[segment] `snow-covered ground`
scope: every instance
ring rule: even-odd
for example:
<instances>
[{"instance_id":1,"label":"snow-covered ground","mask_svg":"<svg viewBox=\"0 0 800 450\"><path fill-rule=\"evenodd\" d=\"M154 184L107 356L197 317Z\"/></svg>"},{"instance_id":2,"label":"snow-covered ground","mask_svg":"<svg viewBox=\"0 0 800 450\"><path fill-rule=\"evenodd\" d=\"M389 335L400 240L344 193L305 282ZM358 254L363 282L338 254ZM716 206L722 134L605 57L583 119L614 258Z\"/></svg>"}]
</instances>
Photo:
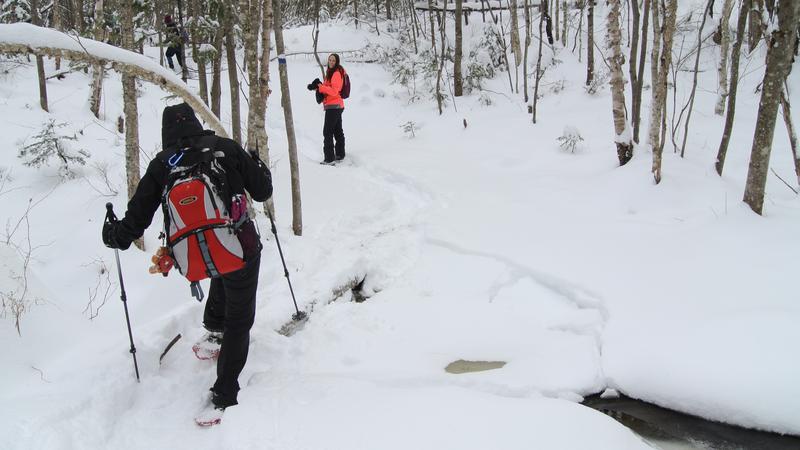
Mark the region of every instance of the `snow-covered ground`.
<instances>
[{"instance_id":1,"label":"snow-covered ground","mask_svg":"<svg viewBox=\"0 0 800 450\"><path fill-rule=\"evenodd\" d=\"M590 97L582 88L584 69L570 52L562 50L545 80L565 82L559 95L545 88L535 126L503 73L488 84L493 105L483 106L477 95L464 97L439 117L432 102L407 103L408 94L380 65L344 62L354 86L344 117L348 159L338 167L321 166L322 111L304 85L320 74L312 58L289 58L289 70L300 155L304 236L292 236L289 172L277 74L269 104L268 123L279 233L298 300L311 317L304 329L288 339L276 333L294 310L266 218L258 219L265 246L250 357L241 378L240 405L226 411L223 426L201 431L191 421L215 375L214 364L195 360L190 345L201 333L202 306L190 298L188 284L175 273L166 279L146 274L151 252L125 251L121 255L142 381L135 383L112 252L100 244L100 229L106 200L124 208L124 140L115 130L122 109L119 77L108 77L100 122L87 109L89 76L79 73L48 81L51 115L38 109L35 66L27 63L4 74L0 89L4 134L10 147L3 164L13 175L0 197L7 235L13 230L31 199L36 205L9 240L24 251L30 238L29 297L40 299L22 318L20 337L8 317L0 323L0 341L6 350L0 378L0 448L229 448L320 449L461 448L634 449L648 446L617 422L576 402L609 386L635 397L720 421L800 435L800 363L796 357L800 316L792 275L800 245L795 231L800 222L800 202L776 177L769 177L765 217L755 216L741 201L757 107L762 55L744 65L736 126L723 178L712 168L723 123L713 112L716 80L713 56L706 60L685 159L666 149L662 184L653 185L648 148L639 147L631 164L617 167L608 91ZM21 166L15 145L35 133L48 118L67 123L93 158L75 179L61 182L54 167L36 170ZM153 85L143 85L139 106L143 166L160 148L160 110L173 100ZM320 36L322 49L359 49L375 36L340 25L324 25ZM771 166L788 181L795 178L785 130L778 124ZM508 361L503 369L473 374L449 375L443 368L457 359ZM366 275L367 302L330 301L333 289ZM9 289L25 261L15 249L2 244L2 290ZM563 152L555 141L566 125L577 128L585 140L575 153ZM310 48L308 27L286 31L287 52ZM108 164L110 178L121 194L109 198L94 165ZM156 248L160 216L145 235L148 248ZM158 356L178 332L184 335L159 366ZM416 137L410 139L401 126L413 120ZM90 321L109 285L108 300ZM228 103L223 101L223 124L229 125ZM800 87L800 75L795 70L789 86ZM90 296L99 285L100 294L87 311ZM466 30L475 39L478 25Z\"/></svg>"}]
</instances>

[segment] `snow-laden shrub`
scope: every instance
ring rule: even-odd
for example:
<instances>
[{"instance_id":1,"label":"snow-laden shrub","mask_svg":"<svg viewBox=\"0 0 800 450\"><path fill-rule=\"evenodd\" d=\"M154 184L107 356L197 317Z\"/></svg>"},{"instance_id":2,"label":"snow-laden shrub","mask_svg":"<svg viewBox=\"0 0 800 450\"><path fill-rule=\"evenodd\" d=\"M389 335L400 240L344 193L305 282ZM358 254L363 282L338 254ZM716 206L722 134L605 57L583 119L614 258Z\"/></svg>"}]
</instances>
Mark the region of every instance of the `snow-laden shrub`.
<instances>
[{"instance_id":1,"label":"snow-laden shrub","mask_svg":"<svg viewBox=\"0 0 800 450\"><path fill-rule=\"evenodd\" d=\"M590 95L595 95L607 86L610 79L610 73L604 70L595 71L595 72L592 80L589 85L584 86L584 90Z\"/></svg>"},{"instance_id":2,"label":"snow-laden shrub","mask_svg":"<svg viewBox=\"0 0 800 450\"><path fill-rule=\"evenodd\" d=\"M23 142L19 150L18 157L23 160L25 166L37 168L48 165L53 158L57 159L59 164L59 174L66 179L75 177L74 167L78 165L82 166L86 164L86 159L91 155L83 149L75 150L71 148L70 141L77 141L77 137L62 134L58 131L68 125L64 123L56 123L52 118L49 122L45 122L39 133L33 136L28 143Z\"/></svg>"},{"instance_id":3,"label":"snow-laden shrub","mask_svg":"<svg viewBox=\"0 0 800 450\"><path fill-rule=\"evenodd\" d=\"M563 132L561 136L557 138L559 145L563 150L567 150L573 153L580 142L584 140L581 135L578 129L572 126L567 125L569 126L565 126Z\"/></svg>"},{"instance_id":4,"label":"snow-laden shrub","mask_svg":"<svg viewBox=\"0 0 800 450\"><path fill-rule=\"evenodd\" d=\"M416 137L416 133L419 129L419 125L413 121L408 121L403 124L399 126L404 132L407 138L412 139Z\"/></svg>"},{"instance_id":5,"label":"snow-laden shrub","mask_svg":"<svg viewBox=\"0 0 800 450\"><path fill-rule=\"evenodd\" d=\"M483 35L476 45L470 50L466 59L466 65L464 73L464 89L467 94L475 90L481 90L484 80L493 78L504 66L504 58L499 36L493 28L486 27Z\"/></svg>"}]
</instances>

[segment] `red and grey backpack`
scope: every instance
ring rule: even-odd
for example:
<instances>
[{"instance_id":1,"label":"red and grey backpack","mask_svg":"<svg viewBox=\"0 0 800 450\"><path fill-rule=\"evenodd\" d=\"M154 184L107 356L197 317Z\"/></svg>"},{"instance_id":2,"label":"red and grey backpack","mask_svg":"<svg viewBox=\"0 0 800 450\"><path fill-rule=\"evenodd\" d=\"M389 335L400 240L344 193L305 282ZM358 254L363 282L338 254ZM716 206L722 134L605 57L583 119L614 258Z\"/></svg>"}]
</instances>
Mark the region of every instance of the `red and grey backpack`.
<instances>
[{"instance_id":1,"label":"red and grey backpack","mask_svg":"<svg viewBox=\"0 0 800 450\"><path fill-rule=\"evenodd\" d=\"M213 278L242 269L245 265L243 248L236 234L239 228L248 219L246 205L241 195L233 199L227 189L227 179L224 168L219 164L218 158L224 157L224 153L213 150L217 137L209 137L201 140L195 147L178 150L166 160L170 172L162 195L162 205L164 216L164 240L175 261L175 266L191 283L192 294L201 302L204 296L199 281L208 278Z\"/></svg>"}]
</instances>

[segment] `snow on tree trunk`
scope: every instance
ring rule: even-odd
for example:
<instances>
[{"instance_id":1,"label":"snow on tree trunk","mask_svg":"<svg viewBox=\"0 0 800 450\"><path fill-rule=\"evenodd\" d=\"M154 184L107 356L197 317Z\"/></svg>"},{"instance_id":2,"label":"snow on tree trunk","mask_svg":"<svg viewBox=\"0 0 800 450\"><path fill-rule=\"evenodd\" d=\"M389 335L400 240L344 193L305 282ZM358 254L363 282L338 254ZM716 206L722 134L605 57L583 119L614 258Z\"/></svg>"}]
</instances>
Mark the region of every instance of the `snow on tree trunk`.
<instances>
[{"instance_id":1,"label":"snow on tree trunk","mask_svg":"<svg viewBox=\"0 0 800 450\"><path fill-rule=\"evenodd\" d=\"M752 53L758 45L759 41L761 40L763 28L762 16L763 6L763 0L751 0L751 6L749 18L748 34L749 36L748 44L749 52Z\"/></svg>"},{"instance_id":2,"label":"snow on tree trunk","mask_svg":"<svg viewBox=\"0 0 800 450\"><path fill-rule=\"evenodd\" d=\"M436 59L436 41L435 37L434 16L434 7L433 0L428 0L428 6L429 18L431 41L432 49L432 53Z\"/></svg>"},{"instance_id":3,"label":"snow on tree trunk","mask_svg":"<svg viewBox=\"0 0 800 450\"><path fill-rule=\"evenodd\" d=\"M781 97L785 80L790 71L797 28L797 24L800 19L800 3L795 0L780 0L777 10L778 20L778 25L772 32L767 57L767 61L753 142L746 186L743 200L758 214L762 214L766 181L778 107Z\"/></svg>"},{"instance_id":4,"label":"snow on tree trunk","mask_svg":"<svg viewBox=\"0 0 800 450\"><path fill-rule=\"evenodd\" d=\"M734 43L731 54L730 81L728 94L726 119L715 165L716 172L721 176L723 171L727 150L731 135L735 116L736 97L737 93L739 76L739 66L741 50L743 44L747 19L749 14L750 0L744 0L741 5L737 25L736 41Z\"/></svg>"},{"instance_id":5,"label":"snow on tree trunk","mask_svg":"<svg viewBox=\"0 0 800 450\"><path fill-rule=\"evenodd\" d=\"M236 58L236 45L234 31L234 19L236 11L235 4L231 2L225 12L225 43L228 71L230 95L231 97L231 119L232 125L231 134L231 138L238 143L242 144L241 125L240 100L238 73Z\"/></svg>"},{"instance_id":6,"label":"snow on tree trunk","mask_svg":"<svg viewBox=\"0 0 800 450\"><path fill-rule=\"evenodd\" d=\"M662 124L662 113L665 117L666 113L664 106L666 98L669 71L671 63L673 38L676 25L677 5L677 0L667 0L665 4L661 47L659 51L658 70L658 80L653 83L654 97L652 108L652 118L650 126L650 141L653 147L653 160L652 171L656 184L661 182L661 173L663 146L663 137L659 140L659 130Z\"/></svg>"},{"instance_id":7,"label":"snow on tree trunk","mask_svg":"<svg viewBox=\"0 0 800 450\"><path fill-rule=\"evenodd\" d=\"M586 85L589 86L592 82L594 78L594 17L594 0L588 0L587 21L587 72Z\"/></svg>"},{"instance_id":8,"label":"snow on tree trunk","mask_svg":"<svg viewBox=\"0 0 800 450\"><path fill-rule=\"evenodd\" d=\"M463 22L462 6L463 0L455 0L455 42L454 65L454 96L459 97L463 95L462 62L462 20ZM388 7L388 0L387 2L387 9Z\"/></svg>"},{"instance_id":9,"label":"snow on tree trunk","mask_svg":"<svg viewBox=\"0 0 800 450\"><path fill-rule=\"evenodd\" d=\"M249 84L248 89L249 107L248 111L246 147L255 150L265 144L263 136L263 121L260 128L258 124L259 84L258 39L261 22L261 6L262 0L240 0L240 11L243 16L242 25L244 37L244 50Z\"/></svg>"},{"instance_id":10,"label":"snow on tree trunk","mask_svg":"<svg viewBox=\"0 0 800 450\"><path fill-rule=\"evenodd\" d=\"M562 45L566 48L568 41L568 23L569 9L566 1L564 1L562 5L563 22L562 25L562 36L561 34Z\"/></svg>"},{"instance_id":11,"label":"snow on tree trunk","mask_svg":"<svg viewBox=\"0 0 800 450\"><path fill-rule=\"evenodd\" d=\"M618 158L621 166L626 164L632 157L632 150L631 135L625 112L625 103L624 88L625 82L622 67L624 60L621 48L621 37L619 20L620 12L620 0L609 0L609 10L607 18L607 28L608 36L607 44L611 54L609 61L611 76L610 82L612 95L612 109Z\"/></svg>"},{"instance_id":12,"label":"snow on tree trunk","mask_svg":"<svg viewBox=\"0 0 800 450\"><path fill-rule=\"evenodd\" d=\"M130 74L123 74L122 78L123 92L123 108L125 119L126 172L128 199L129 201L134 195L140 179L138 120L138 114L136 88L136 78ZM124 49L134 51L133 5L130 1L123 6L122 23L122 42ZM144 250L142 238L135 240L135 244L139 249Z\"/></svg>"},{"instance_id":13,"label":"snow on tree trunk","mask_svg":"<svg viewBox=\"0 0 800 450\"><path fill-rule=\"evenodd\" d=\"M291 179L293 222L293 231L296 236L302 236L302 216L300 182L297 148L288 78L288 68L284 53L285 49L282 28L282 6L280 0L273 0L273 14L276 53L278 53L279 71L281 90L281 100L287 137Z\"/></svg>"},{"instance_id":14,"label":"snow on tree trunk","mask_svg":"<svg viewBox=\"0 0 800 450\"><path fill-rule=\"evenodd\" d=\"M728 96L728 83L727 74L728 56L730 48L730 35L729 22L733 7L733 0L724 0L723 8L719 26L720 36L720 62L718 68L718 87L717 92L718 96L715 108L715 114L722 116L724 112L726 100Z\"/></svg>"},{"instance_id":15,"label":"snow on tree trunk","mask_svg":"<svg viewBox=\"0 0 800 450\"><path fill-rule=\"evenodd\" d=\"M535 73L532 112L532 119L533 125L537 123L538 92L542 74L541 64L543 49L543 40L544 14L540 14L538 41L539 41L538 48L538 53Z\"/></svg>"}]
</instances>

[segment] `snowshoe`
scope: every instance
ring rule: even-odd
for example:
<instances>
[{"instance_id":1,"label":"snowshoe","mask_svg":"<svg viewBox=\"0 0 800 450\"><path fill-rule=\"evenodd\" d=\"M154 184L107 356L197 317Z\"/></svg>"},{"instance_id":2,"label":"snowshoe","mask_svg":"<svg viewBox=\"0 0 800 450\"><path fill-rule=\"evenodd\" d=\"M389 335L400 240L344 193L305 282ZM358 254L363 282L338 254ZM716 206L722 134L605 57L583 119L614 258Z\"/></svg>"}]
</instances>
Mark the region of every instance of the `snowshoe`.
<instances>
[{"instance_id":1,"label":"snowshoe","mask_svg":"<svg viewBox=\"0 0 800 450\"><path fill-rule=\"evenodd\" d=\"M207 405L202 408L195 417L195 423L201 427L210 427L221 423L223 414L226 408L215 406L210 400Z\"/></svg>"},{"instance_id":2,"label":"snowshoe","mask_svg":"<svg viewBox=\"0 0 800 450\"><path fill-rule=\"evenodd\" d=\"M223 336L223 332L209 332L204 335L202 339L193 345L192 349L198 359L203 360L215 360L218 358Z\"/></svg>"}]
</instances>

